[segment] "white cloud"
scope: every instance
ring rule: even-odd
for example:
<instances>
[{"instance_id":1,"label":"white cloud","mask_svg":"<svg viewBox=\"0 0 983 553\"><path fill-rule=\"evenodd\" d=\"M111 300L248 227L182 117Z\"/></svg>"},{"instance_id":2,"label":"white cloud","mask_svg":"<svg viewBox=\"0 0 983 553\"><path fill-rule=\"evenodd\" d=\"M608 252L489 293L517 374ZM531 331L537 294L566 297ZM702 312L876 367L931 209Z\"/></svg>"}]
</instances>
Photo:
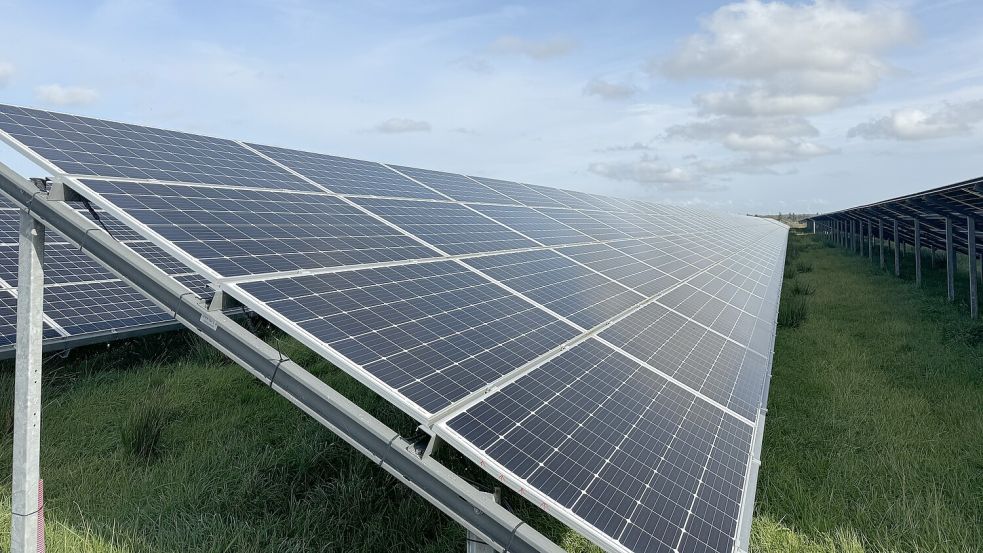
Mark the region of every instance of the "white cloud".
<instances>
[{"instance_id":1,"label":"white cloud","mask_svg":"<svg viewBox=\"0 0 983 553\"><path fill-rule=\"evenodd\" d=\"M564 38L552 38L539 41L520 38L515 36L508 35L497 38L491 45L491 50L496 53L505 54L521 55L537 60L545 60L563 56L573 51L577 45L574 41Z\"/></svg>"},{"instance_id":2,"label":"white cloud","mask_svg":"<svg viewBox=\"0 0 983 553\"><path fill-rule=\"evenodd\" d=\"M640 151L650 151L654 149L647 144L640 142L635 142L628 145L618 145L595 149L594 152L604 153L617 152Z\"/></svg>"},{"instance_id":3,"label":"white cloud","mask_svg":"<svg viewBox=\"0 0 983 553\"><path fill-rule=\"evenodd\" d=\"M876 6L867 11L859 11L839 2L819 0L802 4L747 0L721 7L702 23L703 31L686 39L671 59L650 64L651 70L672 78L703 78L728 79L737 83L732 89L698 95L694 100L703 114L758 115L812 114L831 111L874 89L892 69L879 56L886 51L911 39L914 34L914 24L903 10L887 6Z\"/></svg>"},{"instance_id":4,"label":"white cloud","mask_svg":"<svg viewBox=\"0 0 983 553\"><path fill-rule=\"evenodd\" d=\"M431 126L429 122L404 118L391 118L376 125L373 130L380 133L391 134L413 132L427 132L431 131Z\"/></svg>"},{"instance_id":5,"label":"white cloud","mask_svg":"<svg viewBox=\"0 0 983 553\"><path fill-rule=\"evenodd\" d=\"M55 84L43 85L36 88L36 95L43 102L60 106L78 106L90 104L99 99L99 94L95 89L78 86L66 86Z\"/></svg>"},{"instance_id":6,"label":"white cloud","mask_svg":"<svg viewBox=\"0 0 983 553\"><path fill-rule=\"evenodd\" d=\"M587 171L617 181L628 181L648 186L652 186L661 191L671 191L703 189L707 188L707 184L685 169L662 162L657 156L647 154L636 160L608 162L596 162L589 164Z\"/></svg>"},{"instance_id":7,"label":"white cloud","mask_svg":"<svg viewBox=\"0 0 983 553\"><path fill-rule=\"evenodd\" d=\"M470 55L458 58L451 61L450 64L455 67L482 74L491 74L494 70L492 64L486 59L479 57Z\"/></svg>"},{"instance_id":8,"label":"white cloud","mask_svg":"<svg viewBox=\"0 0 983 553\"><path fill-rule=\"evenodd\" d=\"M847 136L869 139L923 140L970 134L977 123L983 122L983 99L978 100L954 103L947 102L933 110L927 110L909 107L897 110L888 115L873 119L849 129Z\"/></svg>"},{"instance_id":9,"label":"white cloud","mask_svg":"<svg viewBox=\"0 0 983 553\"><path fill-rule=\"evenodd\" d=\"M777 137L814 137L819 135L819 131L807 120L801 117L718 117L710 119L671 126L664 132L664 138L671 139L706 140L720 140L735 133L745 136L767 135Z\"/></svg>"},{"instance_id":10,"label":"white cloud","mask_svg":"<svg viewBox=\"0 0 983 553\"><path fill-rule=\"evenodd\" d=\"M7 85L10 81L14 73L15 69L13 64L8 62L4 62L0 61L0 87Z\"/></svg>"},{"instance_id":11,"label":"white cloud","mask_svg":"<svg viewBox=\"0 0 983 553\"><path fill-rule=\"evenodd\" d=\"M584 87L583 91L584 95L593 96L597 96L605 100L622 100L630 98L637 93L637 88L630 84L626 84L612 83L600 78L592 78Z\"/></svg>"}]
</instances>

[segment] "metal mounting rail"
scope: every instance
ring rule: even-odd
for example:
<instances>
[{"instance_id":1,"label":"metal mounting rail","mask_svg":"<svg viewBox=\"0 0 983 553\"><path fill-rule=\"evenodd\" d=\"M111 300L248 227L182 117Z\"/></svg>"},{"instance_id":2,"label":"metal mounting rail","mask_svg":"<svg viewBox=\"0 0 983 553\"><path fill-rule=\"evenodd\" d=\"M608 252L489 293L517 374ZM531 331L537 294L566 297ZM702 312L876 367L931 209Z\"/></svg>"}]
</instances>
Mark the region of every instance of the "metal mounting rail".
<instances>
[{"instance_id":1,"label":"metal mounting rail","mask_svg":"<svg viewBox=\"0 0 983 553\"><path fill-rule=\"evenodd\" d=\"M219 311L214 311L185 286L120 244L97 224L80 215L63 201L52 199L5 165L0 164L0 190L34 218L66 238L173 316L180 322L318 421L456 521L499 550L517 553L540 551L561 552L558 546L431 457L417 454L414 447L396 432L334 390Z\"/></svg>"}]
</instances>

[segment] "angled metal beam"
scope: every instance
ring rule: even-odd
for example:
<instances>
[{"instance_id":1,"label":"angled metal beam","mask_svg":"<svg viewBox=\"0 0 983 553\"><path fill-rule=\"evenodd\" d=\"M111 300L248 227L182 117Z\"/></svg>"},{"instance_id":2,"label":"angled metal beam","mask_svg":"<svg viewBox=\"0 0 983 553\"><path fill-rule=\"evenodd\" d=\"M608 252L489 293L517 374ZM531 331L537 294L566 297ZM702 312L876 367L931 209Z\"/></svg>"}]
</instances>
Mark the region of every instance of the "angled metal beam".
<instances>
[{"instance_id":1,"label":"angled metal beam","mask_svg":"<svg viewBox=\"0 0 983 553\"><path fill-rule=\"evenodd\" d=\"M43 256L45 236L45 227L25 211L21 211L19 224L18 285L15 373L11 521L11 553L33 553L44 550L43 518L40 470L41 388L43 324Z\"/></svg>"},{"instance_id":2,"label":"angled metal beam","mask_svg":"<svg viewBox=\"0 0 983 553\"><path fill-rule=\"evenodd\" d=\"M49 201L27 181L0 163L0 190L18 206L30 209L31 216L78 246L125 282L138 290L187 327L332 431L363 454L449 516L497 548L511 552L562 551L559 547L431 457L418 455L414 445L330 387L219 311L209 311L209 306L183 285L115 240L99 226L60 201Z\"/></svg>"}]
</instances>

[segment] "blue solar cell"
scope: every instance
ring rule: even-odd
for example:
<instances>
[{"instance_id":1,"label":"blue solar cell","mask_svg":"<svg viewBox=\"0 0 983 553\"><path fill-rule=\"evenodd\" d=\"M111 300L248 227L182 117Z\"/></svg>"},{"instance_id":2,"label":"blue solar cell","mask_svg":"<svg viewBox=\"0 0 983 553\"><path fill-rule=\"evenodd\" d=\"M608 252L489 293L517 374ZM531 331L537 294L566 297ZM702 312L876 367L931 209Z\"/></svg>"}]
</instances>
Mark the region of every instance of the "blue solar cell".
<instances>
[{"instance_id":1,"label":"blue solar cell","mask_svg":"<svg viewBox=\"0 0 983 553\"><path fill-rule=\"evenodd\" d=\"M555 252L540 250L481 257L466 260L467 264L479 269L485 274L565 317L585 329L590 329L614 317L643 300L643 296Z\"/></svg>"},{"instance_id":2,"label":"blue solar cell","mask_svg":"<svg viewBox=\"0 0 983 553\"><path fill-rule=\"evenodd\" d=\"M300 174L334 192L340 194L409 198L436 199L447 199L446 197L407 178L379 163L288 149L254 144L249 146Z\"/></svg>"},{"instance_id":3,"label":"blue solar cell","mask_svg":"<svg viewBox=\"0 0 983 553\"><path fill-rule=\"evenodd\" d=\"M544 245L551 246L573 244L580 244L593 241L590 237L534 209L522 206L504 206L473 204L469 207Z\"/></svg>"},{"instance_id":4,"label":"blue solar cell","mask_svg":"<svg viewBox=\"0 0 983 553\"><path fill-rule=\"evenodd\" d=\"M730 552L734 544L752 434L749 426L591 338L509 384L445 423L448 429L478 449L482 457L501 465L518 487L531 487L629 551L690 551L678 548L681 541L694 539Z\"/></svg>"},{"instance_id":5,"label":"blue solar cell","mask_svg":"<svg viewBox=\"0 0 983 553\"><path fill-rule=\"evenodd\" d=\"M355 198L354 202L387 220L447 254L454 255L538 247L536 243L460 204L439 202L418 202L402 200Z\"/></svg>"},{"instance_id":6,"label":"blue solar cell","mask_svg":"<svg viewBox=\"0 0 983 553\"><path fill-rule=\"evenodd\" d=\"M531 186L516 182L482 177L471 177L479 182L497 192L509 197L522 205L533 207L543 206L550 207L568 207L558 200L543 194Z\"/></svg>"},{"instance_id":7,"label":"blue solar cell","mask_svg":"<svg viewBox=\"0 0 983 553\"><path fill-rule=\"evenodd\" d=\"M571 258L648 297L658 294L677 284L680 280L658 269L606 244L588 244L588 245L559 248L558 252Z\"/></svg>"},{"instance_id":8,"label":"blue solar cell","mask_svg":"<svg viewBox=\"0 0 983 553\"><path fill-rule=\"evenodd\" d=\"M275 314L293 322L316 339L344 355L370 375L419 408L427 417L573 338L579 331L453 261L433 262L245 283L238 285Z\"/></svg>"},{"instance_id":9,"label":"blue solar cell","mask_svg":"<svg viewBox=\"0 0 983 553\"><path fill-rule=\"evenodd\" d=\"M65 173L93 176L151 179L296 190L317 190L313 186L233 141L197 135L11 106L0 105L0 129Z\"/></svg>"},{"instance_id":10,"label":"blue solar cell","mask_svg":"<svg viewBox=\"0 0 983 553\"><path fill-rule=\"evenodd\" d=\"M516 204L517 202L466 176L457 174L402 166L392 165L394 169L438 191L449 198L459 201L468 202L476 202L498 204Z\"/></svg>"},{"instance_id":11,"label":"blue solar cell","mask_svg":"<svg viewBox=\"0 0 983 553\"><path fill-rule=\"evenodd\" d=\"M393 261L438 256L436 252L334 196L317 194L144 183L87 180L83 183L222 277Z\"/></svg>"}]
</instances>

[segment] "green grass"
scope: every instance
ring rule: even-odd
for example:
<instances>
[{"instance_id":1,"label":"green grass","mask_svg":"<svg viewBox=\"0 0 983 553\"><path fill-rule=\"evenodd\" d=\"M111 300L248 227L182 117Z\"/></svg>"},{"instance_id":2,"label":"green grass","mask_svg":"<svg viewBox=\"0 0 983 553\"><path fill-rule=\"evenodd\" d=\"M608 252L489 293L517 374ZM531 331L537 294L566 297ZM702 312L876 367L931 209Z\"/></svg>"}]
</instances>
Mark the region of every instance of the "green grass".
<instances>
[{"instance_id":1,"label":"green grass","mask_svg":"<svg viewBox=\"0 0 983 553\"><path fill-rule=\"evenodd\" d=\"M794 276L799 285L815 287L812 295L794 295L795 283L783 286L783 303L794 297L807 301L809 315L797 328L781 328L777 336L752 545L755 551L841 551L980 551L983 543L983 340L983 325L970 320L965 302L947 303L941 262L933 272L926 267L923 291L874 267L870 260L822 244L807 236L793 236L788 256L810 262L815 270ZM908 255L902 276L911 279L914 259ZM959 274L959 298L965 298L966 273Z\"/></svg>"},{"instance_id":2,"label":"green grass","mask_svg":"<svg viewBox=\"0 0 983 553\"><path fill-rule=\"evenodd\" d=\"M48 550L54 553L384 551L460 552L464 546L463 530L307 416L185 332L75 351L65 361L54 357L45 364L42 474L45 478ZM793 296L803 303L807 314L796 327L779 329L753 532L754 552L978 551L983 533L983 329L969 322L964 305L945 303L942 264L926 272L925 291L871 268L870 261L822 245L806 237L796 237L790 246L783 305ZM267 332L286 354L404 435L413 435L415 425L409 418L297 343ZM518 514L572 552L597 551L588 542L512 494L505 495ZM0 453L0 499L9 505L11 375L8 363L0 377ZM443 447L440 459L485 490L494 485L482 470ZM0 508L0 545L9 540L9 512Z\"/></svg>"}]
</instances>

